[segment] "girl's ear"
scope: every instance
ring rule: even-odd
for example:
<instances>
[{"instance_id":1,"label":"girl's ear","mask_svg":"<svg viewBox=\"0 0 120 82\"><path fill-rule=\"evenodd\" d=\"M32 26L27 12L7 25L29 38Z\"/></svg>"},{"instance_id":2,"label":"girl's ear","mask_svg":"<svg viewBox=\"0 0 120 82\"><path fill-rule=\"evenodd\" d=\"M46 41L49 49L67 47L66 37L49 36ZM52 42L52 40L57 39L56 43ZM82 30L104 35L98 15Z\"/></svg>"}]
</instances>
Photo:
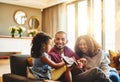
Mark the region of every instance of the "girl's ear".
<instances>
[{"instance_id":1,"label":"girl's ear","mask_svg":"<svg viewBox=\"0 0 120 82\"><path fill-rule=\"evenodd\" d=\"M45 49L46 44L43 44L43 49Z\"/></svg>"}]
</instances>

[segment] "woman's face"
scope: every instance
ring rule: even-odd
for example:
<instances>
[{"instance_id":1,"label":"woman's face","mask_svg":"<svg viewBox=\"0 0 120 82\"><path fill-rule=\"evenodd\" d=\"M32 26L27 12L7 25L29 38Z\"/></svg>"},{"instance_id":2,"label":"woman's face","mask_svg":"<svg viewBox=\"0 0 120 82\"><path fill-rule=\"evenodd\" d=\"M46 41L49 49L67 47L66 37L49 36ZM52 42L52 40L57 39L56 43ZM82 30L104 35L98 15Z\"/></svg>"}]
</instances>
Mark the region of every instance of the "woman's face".
<instances>
[{"instance_id":1,"label":"woman's face","mask_svg":"<svg viewBox=\"0 0 120 82\"><path fill-rule=\"evenodd\" d=\"M49 53L48 52L50 51L52 44L52 40L50 38L47 43L48 44L45 44L44 48L45 46L45 52Z\"/></svg>"},{"instance_id":2,"label":"woman's face","mask_svg":"<svg viewBox=\"0 0 120 82\"><path fill-rule=\"evenodd\" d=\"M79 48L83 53L87 54L88 48L85 40L83 39L82 38L79 42Z\"/></svg>"}]
</instances>

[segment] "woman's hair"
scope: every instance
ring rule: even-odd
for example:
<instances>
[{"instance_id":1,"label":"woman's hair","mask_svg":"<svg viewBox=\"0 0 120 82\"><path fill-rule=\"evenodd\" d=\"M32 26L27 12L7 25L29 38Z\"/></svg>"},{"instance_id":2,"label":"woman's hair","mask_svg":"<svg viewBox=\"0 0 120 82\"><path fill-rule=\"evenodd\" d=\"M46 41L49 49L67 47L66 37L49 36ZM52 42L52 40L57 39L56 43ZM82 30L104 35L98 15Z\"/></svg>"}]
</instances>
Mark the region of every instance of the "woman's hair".
<instances>
[{"instance_id":1,"label":"woman's hair","mask_svg":"<svg viewBox=\"0 0 120 82\"><path fill-rule=\"evenodd\" d=\"M93 57L95 55L97 55L98 51L101 47L100 46L92 36L88 35L81 35L83 36L79 36L76 41L74 49L75 49L75 53L81 57L83 57L83 53L84 54L80 49L79 46L79 42L82 38L83 39L86 41L86 44L88 48L88 56Z\"/></svg>"},{"instance_id":2,"label":"woman's hair","mask_svg":"<svg viewBox=\"0 0 120 82\"><path fill-rule=\"evenodd\" d=\"M41 56L44 51L45 51L44 47L45 43L46 45L50 38L51 40L52 38L50 36L45 33L41 32L43 33L38 33L33 37L32 42L31 52L31 56L36 58Z\"/></svg>"}]
</instances>

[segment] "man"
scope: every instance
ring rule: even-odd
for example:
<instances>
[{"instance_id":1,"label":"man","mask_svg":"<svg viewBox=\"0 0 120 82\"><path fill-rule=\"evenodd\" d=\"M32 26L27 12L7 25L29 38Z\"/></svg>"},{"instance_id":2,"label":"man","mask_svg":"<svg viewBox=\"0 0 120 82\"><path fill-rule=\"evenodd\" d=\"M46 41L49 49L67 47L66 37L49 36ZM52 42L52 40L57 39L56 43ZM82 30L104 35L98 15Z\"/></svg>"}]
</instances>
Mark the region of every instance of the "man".
<instances>
[{"instance_id":1,"label":"man","mask_svg":"<svg viewBox=\"0 0 120 82\"><path fill-rule=\"evenodd\" d=\"M66 55L64 56L72 57L76 57L75 53L69 48L66 46L67 42L68 42L67 38L67 34L63 31L58 31L55 35L54 43L55 43L54 47L50 50L49 55L50 55L52 60L57 63L63 61L61 60L62 58L62 54Z\"/></svg>"},{"instance_id":2,"label":"man","mask_svg":"<svg viewBox=\"0 0 120 82\"><path fill-rule=\"evenodd\" d=\"M66 33L62 31L58 31L55 35L54 43L55 43L54 47L50 50L49 55L50 55L52 60L57 63L61 62L62 61L62 57L63 55L69 57L74 57L75 59L75 54L71 49L66 46L67 42L68 42L67 38L67 34ZM64 74L71 75L71 73L72 72L68 71ZM70 77L72 81L72 76L67 77L70 79ZM61 78L63 79L63 77ZM63 81L64 81L65 80L63 80Z\"/></svg>"}]
</instances>

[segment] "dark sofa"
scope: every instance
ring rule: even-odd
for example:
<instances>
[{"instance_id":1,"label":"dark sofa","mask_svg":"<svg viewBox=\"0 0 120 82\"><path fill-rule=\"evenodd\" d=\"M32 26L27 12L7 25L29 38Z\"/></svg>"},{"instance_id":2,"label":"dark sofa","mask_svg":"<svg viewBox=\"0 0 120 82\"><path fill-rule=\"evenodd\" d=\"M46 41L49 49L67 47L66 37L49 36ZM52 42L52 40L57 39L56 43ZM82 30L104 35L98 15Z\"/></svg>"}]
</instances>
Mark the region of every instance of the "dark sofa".
<instances>
[{"instance_id":1,"label":"dark sofa","mask_svg":"<svg viewBox=\"0 0 120 82\"><path fill-rule=\"evenodd\" d=\"M10 57L10 65L11 73L7 73L2 75L3 81L4 82L43 82L38 80L33 80L26 77L26 67L28 66L27 59L30 55L13 55L11 56Z\"/></svg>"},{"instance_id":2,"label":"dark sofa","mask_svg":"<svg viewBox=\"0 0 120 82\"><path fill-rule=\"evenodd\" d=\"M27 63L27 58L31 56L29 55L14 55L10 56L10 65L11 73L7 73L2 75L3 81L4 82L43 82L38 80L33 80L26 77L26 67L29 66L28 61ZM114 74L112 74L110 78L114 80L115 77L116 79L116 75ZM62 81L64 82L64 78ZM112 81L115 82L117 81Z\"/></svg>"}]
</instances>

